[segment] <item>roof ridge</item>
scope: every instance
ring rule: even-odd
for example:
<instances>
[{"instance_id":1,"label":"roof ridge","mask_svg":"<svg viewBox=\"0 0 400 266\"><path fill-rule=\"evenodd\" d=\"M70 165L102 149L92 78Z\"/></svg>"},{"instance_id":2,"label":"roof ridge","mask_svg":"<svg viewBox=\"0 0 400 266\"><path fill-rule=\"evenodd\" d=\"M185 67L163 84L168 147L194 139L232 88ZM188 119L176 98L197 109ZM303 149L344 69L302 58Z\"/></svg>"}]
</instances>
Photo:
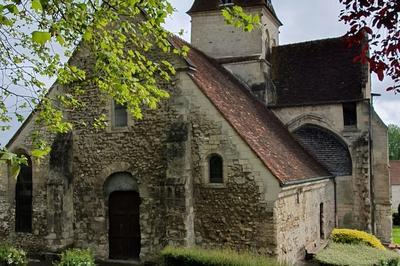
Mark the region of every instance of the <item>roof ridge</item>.
<instances>
[{"instance_id":1,"label":"roof ridge","mask_svg":"<svg viewBox=\"0 0 400 266\"><path fill-rule=\"evenodd\" d=\"M333 37L318 39L304 41L292 43L285 44L273 47L274 48L288 47L289 46L303 45L317 43L327 41L332 41L339 40L341 39L346 40L346 35L342 35L342 36Z\"/></svg>"}]
</instances>

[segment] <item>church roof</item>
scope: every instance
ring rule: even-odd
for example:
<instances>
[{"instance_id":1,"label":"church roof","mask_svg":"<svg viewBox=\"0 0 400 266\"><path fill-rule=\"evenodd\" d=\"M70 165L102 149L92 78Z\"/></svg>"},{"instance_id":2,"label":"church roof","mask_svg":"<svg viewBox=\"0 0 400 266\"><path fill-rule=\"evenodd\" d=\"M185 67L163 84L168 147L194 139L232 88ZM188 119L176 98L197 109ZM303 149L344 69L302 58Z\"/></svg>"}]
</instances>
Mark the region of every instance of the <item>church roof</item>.
<instances>
[{"instance_id":1,"label":"church roof","mask_svg":"<svg viewBox=\"0 0 400 266\"><path fill-rule=\"evenodd\" d=\"M187 13L189 14L197 12L202 12L215 10L219 10L221 5L221 0L195 0L191 8ZM272 15L277 21L281 26L282 24L278 18L272 4L271 0L233 0L233 3L242 7L263 6L264 6L270 11Z\"/></svg>"},{"instance_id":2,"label":"church roof","mask_svg":"<svg viewBox=\"0 0 400 266\"><path fill-rule=\"evenodd\" d=\"M390 177L391 185L400 185L400 160L393 160L389 162L390 168Z\"/></svg>"},{"instance_id":3,"label":"church roof","mask_svg":"<svg viewBox=\"0 0 400 266\"><path fill-rule=\"evenodd\" d=\"M186 60L191 67L189 74L193 80L205 95L261 160L265 165L280 182L282 184L286 184L309 179L326 177L330 176L327 170L314 160L293 137L271 110L253 96L245 86L241 83L228 71L214 60L195 48L186 43L177 37L170 39L174 46L180 47L184 45L190 46L190 51Z\"/></svg>"},{"instance_id":4,"label":"church roof","mask_svg":"<svg viewBox=\"0 0 400 266\"><path fill-rule=\"evenodd\" d=\"M336 103L361 100L363 96L362 88L365 87L368 75L368 69L360 63L354 63L353 58L361 52L360 47L355 47L349 48L346 44L344 37L334 38L274 47L272 53L271 61L272 67L272 77L276 90L276 106L289 106L332 103Z\"/></svg>"}]
</instances>

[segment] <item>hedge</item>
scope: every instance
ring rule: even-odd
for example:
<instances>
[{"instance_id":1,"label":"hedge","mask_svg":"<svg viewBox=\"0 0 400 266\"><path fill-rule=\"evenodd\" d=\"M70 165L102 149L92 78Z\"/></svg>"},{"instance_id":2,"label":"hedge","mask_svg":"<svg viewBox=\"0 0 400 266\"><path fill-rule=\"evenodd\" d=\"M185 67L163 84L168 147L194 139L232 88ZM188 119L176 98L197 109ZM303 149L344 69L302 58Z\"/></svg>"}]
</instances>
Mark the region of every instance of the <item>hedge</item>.
<instances>
[{"instance_id":1,"label":"hedge","mask_svg":"<svg viewBox=\"0 0 400 266\"><path fill-rule=\"evenodd\" d=\"M385 247L381 244L380 240L375 237L374 235L361 231L349 229L334 229L331 234L331 238L335 243L356 244L362 243L367 245L381 250L385 250Z\"/></svg>"},{"instance_id":2,"label":"hedge","mask_svg":"<svg viewBox=\"0 0 400 266\"><path fill-rule=\"evenodd\" d=\"M349 244L331 243L328 247L323 250L316 255L315 260L323 265L347 265L351 266L356 265L362 266L366 265L387 266L397 266L400 262L400 255L392 251L386 250L381 250L368 246L364 244Z\"/></svg>"},{"instance_id":3,"label":"hedge","mask_svg":"<svg viewBox=\"0 0 400 266\"><path fill-rule=\"evenodd\" d=\"M242 253L240 254L231 250L209 250L198 248L166 247L161 253L166 266L183 266L181 265L190 266L274 266L283 265L274 260L269 258L248 253Z\"/></svg>"}]
</instances>

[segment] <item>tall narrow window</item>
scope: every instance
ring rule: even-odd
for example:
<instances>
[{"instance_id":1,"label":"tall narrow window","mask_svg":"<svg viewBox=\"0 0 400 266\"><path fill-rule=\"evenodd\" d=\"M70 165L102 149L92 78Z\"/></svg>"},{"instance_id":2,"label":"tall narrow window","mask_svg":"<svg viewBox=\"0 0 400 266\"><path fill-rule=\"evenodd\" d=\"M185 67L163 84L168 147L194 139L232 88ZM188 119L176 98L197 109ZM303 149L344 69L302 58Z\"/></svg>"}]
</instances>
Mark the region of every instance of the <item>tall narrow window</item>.
<instances>
[{"instance_id":1,"label":"tall narrow window","mask_svg":"<svg viewBox=\"0 0 400 266\"><path fill-rule=\"evenodd\" d=\"M320 218L319 216L320 222L320 239L324 239L325 238L324 225L324 204L322 203L320 203Z\"/></svg>"},{"instance_id":2,"label":"tall narrow window","mask_svg":"<svg viewBox=\"0 0 400 266\"><path fill-rule=\"evenodd\" d=\"M265 55L266 59L269 59L270 58L271 48L270 37L269 32L270 31L266 30L266 34L265 47Z\"/></svg>"},{"instance_id":3,"label":"tall narrow window","mask_svg":"<svg viewBox=\"0 0 400 266\"><path fill-rule=\"evenodd\" d=\"M22 165L17 179L15 195L15 231L20 232L32 232L32 166L30 158L27 155L28 161L28 165Z\"/></svg>"},{"instance_id":4,"label":"tall narrow window","mask_svg":"<svg viewBox=\"0 0 400 266\"><path fill-rule=\"evenodd\" d=\"M343 106L343 112L344 126L356 126L357 124L357 106L355 102L350 102L352 103L344 103Z\"/></svg>"},{"instance_id":5,"label":"tall narrow window","mask_svg":"<svg viewBox=\"0 0 400 266\"><path fill-rule=\"evenodd\" d=\"M123 127L127 126L127 121L128 117L126 105L122 105L116 102L114 102L114 127Z\"/></svg>"},{"instance_id":6,"label":"tall narrow window","mask_svg":"<svg viewBox=\"0 0 400 266\"><path fill-rule=\"evenodd\" d=\"M210 156L209 161L209 177L210 183L223 183L223 161L222 157L216 154L214 154Z\"/></svg>"}]
</instances>

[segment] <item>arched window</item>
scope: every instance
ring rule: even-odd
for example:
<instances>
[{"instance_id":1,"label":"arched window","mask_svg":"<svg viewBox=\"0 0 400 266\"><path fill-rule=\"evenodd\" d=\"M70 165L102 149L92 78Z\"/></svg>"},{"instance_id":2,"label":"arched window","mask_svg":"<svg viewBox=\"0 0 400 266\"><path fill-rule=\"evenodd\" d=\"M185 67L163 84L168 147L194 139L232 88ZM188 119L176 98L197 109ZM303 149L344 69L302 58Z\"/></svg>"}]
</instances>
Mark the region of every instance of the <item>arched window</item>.
<instances>
[{"instance_id":1,"label":"arched window","mask_svg":"<svg viewBox=\"0 0 400 266\"><path fill-rule=\"evenodd\" d=\"M114 102L114 119L113 123L114 127L123 127L127 126L127 120L128 118L127 109L126 105L123 105L116 102Z\"/></svg>"},{"instance_id":2,"label":"arched window","mask_svg":"<svg viewBox=\"0 0 400 266\"><path fill-rule=\"evenodd\" d=\"M333 133L328 130L316 125L307 124L293 132L294 136L307 151L332 174L336 176L345 176L352 175L352 160L347 146L342 140Z\"/></svg>"},{"instance_id":3,"label":"arched window","mask_svg":"<svg viewBox=\"0 0 400 266\"><path fill-rule=\"evenodd\" d=\"M27 157L27 165L22 165L19 173L17 179L15 194L15 232L32 232L32 164L29 156L24 155Z\"/></svg>"},{"instance_id":4,"label":"arched window","mask_svg":"<svg viewBox=\"0 0 400 266\"><path fill-rule=\"evenodd\" d=\"M214 154L210 156L209 161L209 179L210 183L223 183L223 161L222 157L216 154Z\"/></svg>"}]
</instances>

